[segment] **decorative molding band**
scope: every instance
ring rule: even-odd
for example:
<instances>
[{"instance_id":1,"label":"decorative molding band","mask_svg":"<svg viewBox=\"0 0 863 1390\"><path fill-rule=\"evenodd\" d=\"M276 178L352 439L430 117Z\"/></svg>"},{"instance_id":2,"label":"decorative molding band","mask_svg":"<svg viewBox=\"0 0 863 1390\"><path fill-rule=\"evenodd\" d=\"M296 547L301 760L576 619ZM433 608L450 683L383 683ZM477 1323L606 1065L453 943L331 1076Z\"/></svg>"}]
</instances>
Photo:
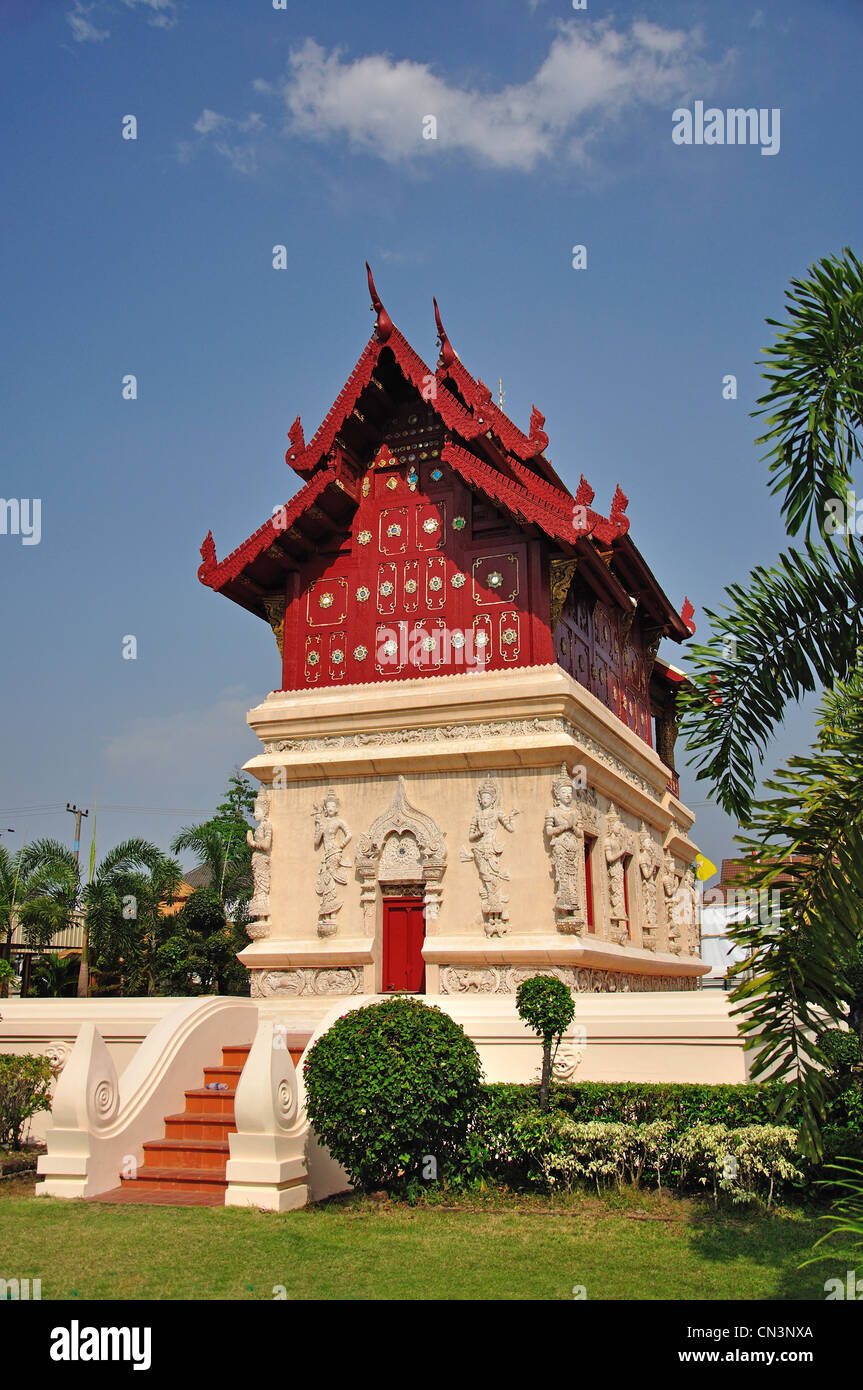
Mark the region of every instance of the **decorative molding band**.
<instances>
[{"instance_id":1,"label":"decorative molding band","mask_svg":"<svg viewBox=\"0 0 863 1390\"><path fill-rule=\"evenodd\" d=\"M580 731L567 719L558 717L517 720L503 720L374 731L353 734L291 738L263 744L265 754L340 750L404 745L431 744L450 741L477 741L491 738L510 739L540 734L563 735L573 740L575 745L569 755L575 757L580 749L656 803L661 804L664 794L603 748L596 740Z\"/></svg>"},{"instance_id":2,"label":"decorative molding band","mask_svg":"<svg viewBox=\"0 0 863 1390\"><path fill-rule=\"evenodd\" d=\"M363 993L363 969L359 967L338 967L318 969L312 968L277 971L267 970L251 970L250 994L252 998L260 998L310 996L325 996L338 997Z\"/></svg>"},{"instance_id":3,"label":"decorative molding band","mask_svg":"<svg viewBox=\"0 0 863 1390\"><path fill-rule=\"evenodd\" d=\"M698 977L653 975L637 973L558 966L465 968L445 965L440 970L440 994L473 993L514 994L522 982L538 974L555 976L576 993L608 993L690 991L698 988Z\"/></svg>"}]
</instances>

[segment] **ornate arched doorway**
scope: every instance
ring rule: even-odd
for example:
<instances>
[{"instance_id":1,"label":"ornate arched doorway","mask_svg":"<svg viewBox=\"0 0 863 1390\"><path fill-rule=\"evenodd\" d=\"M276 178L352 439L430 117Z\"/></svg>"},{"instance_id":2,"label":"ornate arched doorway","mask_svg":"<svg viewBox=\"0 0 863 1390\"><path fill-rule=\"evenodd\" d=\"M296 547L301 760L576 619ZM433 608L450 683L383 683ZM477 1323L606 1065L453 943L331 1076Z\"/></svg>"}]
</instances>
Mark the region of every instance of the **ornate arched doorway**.
<instances>
[{"instance_id":1,"label":"ornate arched doorway","mask_svg":"<svg viewBox=\"0 0 863 1390\"><path fill-rule=\"evenodd\" d=\"M374 938L380 973L379 988L382 993L400 991L422 993L425 989L425 965L422 952L427 922L438 917L446 859L444 836L432 819L412 806L407 798L404 780L401 776L391 805L358 841L356 867L361 886L361 900L366 934Z\"/></svg>"}]
</instances>

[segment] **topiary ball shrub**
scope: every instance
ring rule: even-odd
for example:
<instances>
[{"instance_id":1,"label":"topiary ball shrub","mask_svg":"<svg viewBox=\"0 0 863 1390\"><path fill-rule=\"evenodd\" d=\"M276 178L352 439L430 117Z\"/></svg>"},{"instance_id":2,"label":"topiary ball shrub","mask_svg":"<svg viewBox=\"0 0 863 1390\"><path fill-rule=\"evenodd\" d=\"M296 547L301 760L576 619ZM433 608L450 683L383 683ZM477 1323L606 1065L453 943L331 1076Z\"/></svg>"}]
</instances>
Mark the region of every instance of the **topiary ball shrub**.
<instances>
[{"instance_id":1,"label":"topiary ball shrub","mask_svg":"<svg viewBox=\"0 0 863 1390\"><path fill-rule=\"evenodd\" d=\"M518 987L516 994L516 1005L519 1016L540 1037L543 1047L543 1058L540 1089L540 1109L547 1110L552 1066L552 1047L555 1042L559 1042L564 1032L574 1018L575 1008L571 993L565 984L555 976L538 975L524 980Z\"/></svg>"},{"instance_id":2,"label":"topiary ball shrub","mask_svg":"<svg viewBox=\"0 0 863 1390\"><path fill-rule=\"evenodd\" d=\"M418 1181L441 1178L462 1152L467 1129L479 1100L482 1070L476 1047L464 1030L440 1009L406 997L396 997L379 1004L368 1005L343 1016L311 1047L304 1064L308 1114L318 1137L343 1166L356 1189L402 1190Z\"/></svg>"}]
</instances>

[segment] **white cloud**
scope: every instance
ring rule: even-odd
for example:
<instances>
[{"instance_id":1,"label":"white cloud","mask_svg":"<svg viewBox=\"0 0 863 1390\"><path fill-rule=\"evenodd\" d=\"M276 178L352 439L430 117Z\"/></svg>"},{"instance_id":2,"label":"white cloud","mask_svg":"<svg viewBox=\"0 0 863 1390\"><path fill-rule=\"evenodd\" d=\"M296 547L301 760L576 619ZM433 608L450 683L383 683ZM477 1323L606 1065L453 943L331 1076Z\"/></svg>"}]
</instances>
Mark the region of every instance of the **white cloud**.
<instances>
[{"instance_id":1,"label":"white cloud","mask_svg":"<svg viewBox=\"0 0 863 1390\"><path fill-rule=\"evenodd\" d=\"M763 10L759 8L754 11L754 12L749 22L749 27L753 29L759 29L765 26L765 15Z\"/></svg>"},{"instance_id":2,"label":"white cloud","mask_svg":"<svg viewBox=\"0 0 863 1390\"><path fill-rule=\"evenodd\" d=\"M88 17L96 7L96 4L86 5L77 0L73 9L66 14L66 18L72 30L73 37L76 42L101 42L110 37L110 31L98 28Z\"/></svg>"},{"instance_id":3,"label":"white cloud","mask_svg":"<svg viewBox=\"0 0 863 1390\"><path fill-rule=\"evenodd\" d=\"M143 778L151 781L163 776L175 777L177 768L205 767L229 765L247 750L246 757L255 755L257 741L251 739L245 720L246 711L258 700L243 687L234 687L221 692L212 706L164 715L144 716L133 719L127 728L107 736L103 748L103 755L109 767L122 769L139 782Z\"/></svg>"},{"instance_id":4,"label":"white cloud","mask_svg":"<svg viewBox=\"0 0 863 1390\"><path fill-rule=\"evenodd\" d=\"M177 23L176 0L122 0L128 9L135 9L140 5L151 12L147 23L153 27L168 29L173 27Z\"/></svg>"},{"instance_id":5,"label":"white cloud","mask_svg":"<svg viewBox=\"0 0 863 1390\"><path fill-rule=\"evenodd\" d=\"M76 42L101 42L110 37L110 31L99 27L90 16L96 11L98 19L100 12L106 12L108 7L103 0L94 0L89 5L80 0L74 0L73 8L65 14ZM173 28L177 22L176 0L122 0L127 9L135 10L141 5L148 14L148 24L153 27L165 29Z\"/></svg>"},{"instance_id":6,"label":"white cloud","mask_svg":"<svg viewBox=\"0 0 863 1390\"><path fill-rule=\"evenodd\" d=\"M181 162L187 162L192 159L207 139L217 133L219 137L212 141L212 148L238 172L245 174L252 174L257 166L257 146L254 138L266 127L260 112L252 112L242 121L205 108L193 127L200 140L179 142L178 152Z\"/></svg>"},{"instance_id":7,"label":"white cloud","mask_svg":"<svg viewBox=\"0 0 863 1390\"><path fill-rule=\"evenodd\" d=\"M626 30L581 18L558 22L547 54L532 77L497 89L458 85L426 63L379 53L348 60L341 49L327 50L311 38L290 54L287 75L278 83L257 77L251 85L257 95L280 99L284 114L282 135L340 142L391 163L412 161L431 152L449 151L480 165L529 172L544 160L586 160L588 145L607 129L643 107L677 106L697 84L700 95L709 92L719 69L703 60L701 30L670 29L646 20L637 20ZM248 124L205 110L195 126L199 142L180 144L180 159L186 159L207 144L243 173L254 168L257 143ZM437 139L423 139L423 119L433 114L437 121Z\"/></svg>"},{"instance_id":8,"label":"white cloud","mask_svg":"<svg viewBox=\"0 0 863 1390\"><path fill-rule=\"evenodd\" d=\"M343 138L352 146L394 163L416 157L423 147L453 150L481 164L526 171L562 153L583 157L585 144L601 130L637 106L661 106L679 98L698 76L703 84L710 72L700 56L700 31L672 30L641 19L625 31L579 19L559 24L547 55L536 72L524 82L489 91L452 84L426 63L376 54L347 61L339 49L328 52L312 39L290 55L288 74L281 89L289 131L320 139ZM422 120L428 114L437 118L437 141L422 140Z\"/></svg>"}]
</instances>

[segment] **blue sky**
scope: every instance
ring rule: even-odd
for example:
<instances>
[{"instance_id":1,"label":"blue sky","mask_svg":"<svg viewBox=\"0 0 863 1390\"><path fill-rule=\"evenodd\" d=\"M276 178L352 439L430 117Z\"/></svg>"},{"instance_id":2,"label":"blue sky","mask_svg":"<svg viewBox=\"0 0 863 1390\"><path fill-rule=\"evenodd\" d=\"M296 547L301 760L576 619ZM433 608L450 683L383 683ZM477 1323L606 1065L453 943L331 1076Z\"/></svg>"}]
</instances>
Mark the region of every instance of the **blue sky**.
<instances>
[{"instance_id":1,"label":"blue sky","mask_svg":"<svg viewBox=\"0 0 863 1390\"><path fill-rule=\"evenodd\" d=\"M362 261L371 260L386 308L425 360L435 360L433 293L454 346L473 372L506 388L506 410L525 427L534 400L546 415L550 457L571 486L584 471L604 508L618 480L628 495L633 537L674 602L716 607L725 585L776 557L784 538L753 440L758 357L789 281L818 257L861 242L859 75L863 14L859 3L661 3L574 8L560 0L490 0L417 6L247 0L2 0L0 15L6 308L2 341L2 496L42 499L41 543L0 534L0 585L4 638L0 831L13 826L12 846L38 835L72 836L66 801L99 806L98 851L133 833L167 844L178 828L212 808L231 770L257 751L243 716L280 680L270 629L197 583L198 547L210 526L223 556L296 489L283 461L288 427L299 410L309 438L358 357L372 327ZM695 103L781 110L781 147L675 145L671 112ZM683 797L698 810L697 841L713 860L732 852L733 826L684 772ZM809 740L811 713L790 715L773 749L777 761ZM125 374L137 375L138 400L121 399ZM288 269L272 269L273 245L288 247ZM424 115L437 115L437 140L421 138ZM572 270L573 245L587 246L587 269ZM138 139L121 139L123 116L136 116ZM737 376L738 399L722 399L722 378ZM125 635L137 637L137 660L122 659Z\"/></svg>"}]
</instances>

